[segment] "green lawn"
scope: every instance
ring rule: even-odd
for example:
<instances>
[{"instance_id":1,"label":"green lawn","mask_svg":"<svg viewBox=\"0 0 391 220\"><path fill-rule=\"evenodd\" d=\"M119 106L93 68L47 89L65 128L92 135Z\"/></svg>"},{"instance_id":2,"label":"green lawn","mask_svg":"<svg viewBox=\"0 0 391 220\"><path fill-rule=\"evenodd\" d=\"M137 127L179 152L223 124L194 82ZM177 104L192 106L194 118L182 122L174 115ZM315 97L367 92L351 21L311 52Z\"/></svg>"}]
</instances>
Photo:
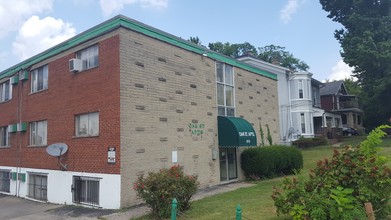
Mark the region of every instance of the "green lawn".
<instances>
[{"instance_id":1,"label":"green lawn","mask_svg":"<svg viewBox=\"0 0 391 220\"><path fill-rule=\"evenodd\" d=\"M273 186L281 183L283 177L253 182L257 184L252 187L239 189L234 191L212 196L193 202L190 210L178 217L179 220L192 219L203 219L207 220L224 219L235 219L235 213L237 204L240 204L243 211L242 219L280 220L287 219L291 219L289 216L277 217L271 197ZM331 158L333 151L333 146L323 146L314 148L303 150L304 166L302 173L306 177L309 170L315 167L317 161L326 158ZM384 150L380 153L391 157L391 137L389 137L384 139L382 146ZM362 137L347 138L345 144L355 145L363 139ZM147 215L138 219L150 219ZM391 166L391 161L389 161L387 165Z\"/></svg>"}]
</instances>

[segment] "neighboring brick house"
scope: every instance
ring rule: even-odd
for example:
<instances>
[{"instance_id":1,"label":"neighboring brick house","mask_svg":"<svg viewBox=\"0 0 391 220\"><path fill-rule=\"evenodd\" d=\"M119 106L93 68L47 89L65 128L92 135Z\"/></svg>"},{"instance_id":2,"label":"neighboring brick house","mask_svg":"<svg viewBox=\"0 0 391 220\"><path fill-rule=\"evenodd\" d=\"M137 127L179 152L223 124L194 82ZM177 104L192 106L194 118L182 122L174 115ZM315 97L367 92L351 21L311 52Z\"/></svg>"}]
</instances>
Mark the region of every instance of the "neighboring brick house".
<instances>
[{"instance_id":1,"label":"neighboring brick house","mask_svg":"<svg viewBox=\"0 0 391 220\"><path fill-rule=\"evenodd\" d=\"M279 141L278 123L277 78L275 74L263 71L200 46L120 15L94 27L62 43L1 72L0 77L0 192L36 200L62 204L80 204L105 208L119 208L141 203L131 187L139 175L180 163L187 174L197 174L202 188L220 184L224 182L243 179L243 174L240 168L240 153L245 147L258 145L257 134L259 120L269 125L273 141ZM66 144L68 151L60 157L49 156L47 149Z\"/></svg>"},{"instance_id":2,"label":"neighboring brick house","mask_svg":"<svg viewBox=\"0 0 391 220\"><path fill-rule=\"evenodd\" d=\"M322 108L328 111L341 115L342 121L342 126L357 129L361 133L365 132L362 122L362 118L363 112L359 107L358 98L356 95L350 95L347 90L343 81L336 81L324 83L324 86L320 89L321 103Z\"/></svg>"}]
</instances>

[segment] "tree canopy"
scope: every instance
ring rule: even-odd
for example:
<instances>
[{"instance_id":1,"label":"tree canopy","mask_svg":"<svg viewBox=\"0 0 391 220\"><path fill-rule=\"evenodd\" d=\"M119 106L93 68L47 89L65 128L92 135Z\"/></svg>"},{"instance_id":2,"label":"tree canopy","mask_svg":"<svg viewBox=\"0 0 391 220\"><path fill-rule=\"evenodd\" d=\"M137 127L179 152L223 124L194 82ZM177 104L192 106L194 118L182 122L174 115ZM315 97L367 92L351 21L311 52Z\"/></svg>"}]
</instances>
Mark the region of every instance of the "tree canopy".
<instances>
[{"instance_id":1,"label":"tree canopy","mask_svg":"<svg viewBox=\"0 0 391 220\"><path fill-rule=\"evenodd\" d=\"M365 126L371 129L380 124L384 123L386 119L391 117L391 33L391 0L348 0L344 1L336 0L319 0L324 10L329 13L328 17L344 26L335 32L335 37L341 45L342 49L341 54L345 63L354 68L354 74L361 86L362 91L361 96L365 115L364 120Z\"/></svg>"},{"instance_id":2,"label":"tree canopy","mask_svg":"<svg viewBox=\"0 0 391 220\"><path fill-rule=\"evenodd\" d=\"M231 44L227 42L226 43L218 42L213 43L209 43L209 49L210 49L234 58L244 55L246 53L251 53L255 57L270 63L278 62L282 66L290 69L293 71L306 71L310 68L306 63L295 57L289 52L285 50L285 47L270 45L265 46L256 48L256 47L247 42L239 44Z\"/></svg>"}]
</instances>

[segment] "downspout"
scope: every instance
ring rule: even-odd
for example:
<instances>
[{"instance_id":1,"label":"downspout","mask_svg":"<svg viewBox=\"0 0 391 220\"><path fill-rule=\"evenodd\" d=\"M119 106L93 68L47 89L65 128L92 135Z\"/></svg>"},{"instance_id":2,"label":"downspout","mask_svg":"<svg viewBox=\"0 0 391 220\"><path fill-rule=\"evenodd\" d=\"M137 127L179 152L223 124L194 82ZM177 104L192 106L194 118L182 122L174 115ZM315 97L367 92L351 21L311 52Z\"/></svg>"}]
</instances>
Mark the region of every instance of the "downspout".
<instances>
[{"instance_id":1,"label":"downspout","mask_svg":"<svg viewBox=\"0 0 391 220\"><path fill-rule=\"evenodd\" d=\"M18 122L20 126L22 122L23 102L23 94L24 82L23 80L21 81L20 79L20 86L18 83L18 96L17 115L17 122ZM21 165L22 167L22 147L21 132L17 130L17 144L18 148L16 153L17 157L17 165L16 169L17 171L17 175L19 175L20 174L22 170ZM20 198L20 186L21 182L17 176L16 181L16 196ZM18 73L20 77L20 74L23 74L23 71L29 71L26 69L21 69Z\"/></svg>"}]
</instances>

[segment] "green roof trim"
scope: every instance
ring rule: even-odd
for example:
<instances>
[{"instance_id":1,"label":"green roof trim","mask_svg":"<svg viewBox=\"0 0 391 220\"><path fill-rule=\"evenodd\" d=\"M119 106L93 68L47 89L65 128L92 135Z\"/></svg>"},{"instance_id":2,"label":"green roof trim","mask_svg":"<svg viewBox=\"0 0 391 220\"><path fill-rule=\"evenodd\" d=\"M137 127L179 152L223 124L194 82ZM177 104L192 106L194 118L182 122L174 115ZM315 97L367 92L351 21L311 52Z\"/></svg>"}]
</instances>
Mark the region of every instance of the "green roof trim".
<instances>
[{"instance_id":1,"label":"green roof trim","mask_svg":"<svg viewBox=\"0 0 391 220\"><path fill-rule=\"evenodd\" d=\"M49 58L69 49L89 40L102 35L117 28L122 27L141 33L145 35L193 52L202 55L206 54L206 56L217 61L223 62L242 69L256 73L274 80L277 80L277 75L251 66L229 57L190 42L139 22L122 15L117 16L79 34L72 38L49 49L23 61L20 63L5 70L0 73L0 79L7 77L23 69L29 68L30 66Z\"/></svg>"},{"instance_id":2,"label":"green roof trim","mask_svg":"<svg viewBox=\"0 0 391 220\"><path fill-rule=\"evenodd\" d=\"M249 122L244 119L235 117L228 117L218 116L218 143L219 147L234 147L253 146L257 146L257 141L256 134L253 127Z\"/></svg>"}]
</instances>

